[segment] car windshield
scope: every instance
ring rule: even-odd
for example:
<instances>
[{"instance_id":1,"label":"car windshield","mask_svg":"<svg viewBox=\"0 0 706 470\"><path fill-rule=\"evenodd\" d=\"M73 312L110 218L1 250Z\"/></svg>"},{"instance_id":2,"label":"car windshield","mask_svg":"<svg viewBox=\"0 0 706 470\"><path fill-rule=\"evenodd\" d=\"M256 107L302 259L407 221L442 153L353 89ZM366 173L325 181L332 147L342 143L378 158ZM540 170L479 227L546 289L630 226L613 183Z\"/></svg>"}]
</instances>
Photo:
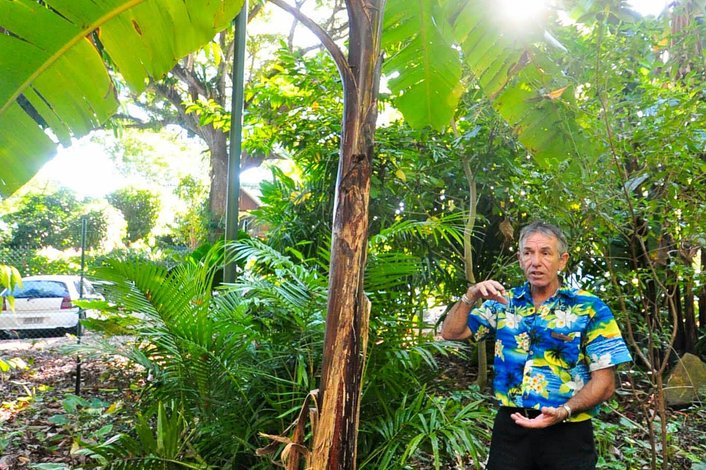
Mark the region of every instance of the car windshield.
<instances>
[{"instance_id":1,"label":"car windshield","mask_svg":"<svg viewBox=\"0 0 706 470\"><path fill-rule=\"evenodd\" d=\"M39 280L23 280L23 286L15 288L12 292L13 296L18 299L27 298L43 298L66 297L70 295L65 284L59 281Z\"/></svg>"}]
</instances>

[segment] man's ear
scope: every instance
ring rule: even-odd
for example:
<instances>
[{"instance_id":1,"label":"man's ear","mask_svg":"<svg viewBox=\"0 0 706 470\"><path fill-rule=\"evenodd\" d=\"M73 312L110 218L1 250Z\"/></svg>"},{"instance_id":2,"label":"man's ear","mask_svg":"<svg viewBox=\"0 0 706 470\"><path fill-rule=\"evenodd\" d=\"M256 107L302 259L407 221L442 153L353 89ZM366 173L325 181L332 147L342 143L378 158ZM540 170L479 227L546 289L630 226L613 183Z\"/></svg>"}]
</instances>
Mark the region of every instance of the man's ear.
<instances>
[{"instance_id":1,"label":"man's ear","mask_svg":"<svg viewBox=\"0 0 706 470\"><path fill-rule=\"evenodd\" d=\"M565 267L567 263L569 258L569 253L567 252L565 252L560 255L560 270L563 270Z\"/></svg>"}]
</instances>

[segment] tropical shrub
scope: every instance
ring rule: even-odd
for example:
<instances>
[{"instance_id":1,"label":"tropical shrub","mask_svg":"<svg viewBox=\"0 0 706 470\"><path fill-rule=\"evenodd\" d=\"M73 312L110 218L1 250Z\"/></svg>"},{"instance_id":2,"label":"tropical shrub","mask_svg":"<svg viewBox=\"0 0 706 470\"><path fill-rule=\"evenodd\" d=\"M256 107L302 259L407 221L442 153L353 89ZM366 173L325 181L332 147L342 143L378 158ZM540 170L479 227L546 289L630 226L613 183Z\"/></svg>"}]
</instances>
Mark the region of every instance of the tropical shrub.
<instances>
[{"instance_id":1,"label":"tropical shrub","mask_svg":"<svg viewBox=\"0 0 706 470\"><path fill-rule=\"evenodd\" d=\"M430 466L439 469L442 464L453 462L460 467L468 463L479 470L487 455L487 443L490 438L490 429L492 425L491 413L485 405L487 398L476 389L471 389L444 396L429 394L423 386L417 394L404 395L401 401L394 401L397 408L385 410L383 416L364 424L361 432L365 438L369 438L377 444L362 460L360 467L378 469L401 468L416 462L415 468Z\"/></svg>"},{"instance_id":2,"label":"tropical shrub","mask_svg":"<svg viewBox=\"0 0 706 470\"><path fill-rule=\"evenodd\" d=\"M122 433L104 443L97 445L89 441L79 440L83 448L76 452L80 455L85 455L93 459L104 469L123 470L167 470L180 468L197 469L208 469L209 467L203 460L193 453L191 446L191 435L182 411L159 401L154 407L150 407L146 412L138 412L135 419L135 437Z\"/></svg>"},{"instance_id":3,"label":"tropical shrub","mask_svg":"<svg viewBox=\"0 0 706 470\"><path fill-rule=\"evenodd\" d=\"M224 249L217 246L199 262L193 260L168 270L152 262L108 260L96 275L109 283L104 289L108 303L102 305L106 319L85 321L87 327L109 334L132 334L136 341L120 346L102 344L101 351L123 355L144 368L148 379L140 407L146 410L168 403L183 420L183 453L176 455L191 462L202 461L219 468L268 468L271 462L256 456L256 450L266 444L257 434L279 435L294 421L307 396L318 382L323 341L326 282L314 260L288 257L256 240L244 240ZM396 320L393 308L376 313L361 412L362 431L360 456L370 464L394 457L412 459L428 452L438 465L468 451L483 455L480 444L467 433L470 418L487 413L469 399L445 398L434 392L419 393L434 374L436 355L457 351L457 346L435 341L431 335L418 335L414 320ZM146 465L159 457L143 445L147 442L138 420L130 436L117 436L100 447L90 446L90 450L111 459L115 469L128 460ZM210 283L223 262L213 262L220 252L246 266L235 284L212 291ZM393 436L382 431L385 420L415 410L428 418L414 418L404 431ZM372 285L384 278L389 285L391 272L378 266L369 273ZM426 432L414 448L399 447L413 433ZM453 436L451 443L436 449L435 434ZM433 427L424 432L423 421L431 418ZM390 445L391 439L398 439L398 446Z\"/></svg>"},{"instance_id":4,"label":"tropical shrub","mask_svg":"<svg viewBox=\"0 0 706 470\"><path fill-rule=\"evenodd\" d=\"M314 351L320 350L323 324L320 311L309 309L305 315L298 315L307 304L306 298L314 299L320 294L323 283L307 278L311 291L297 275L306 272L290 267L289 280L282 273L271 282L264 276L253 282L249 292L233 289L211 292L211 279L222 263L186 263L170 270L147 261L110 261L98 271L99 277L109 282L104 294L116 307L104 306L108 320L87 321L87 326L107 332L135 335L137 343L117 348L106 344L102 350L124 355L144 367L150 379L143 395L145 409L160 402L171 403L182 413L193 443L193 454L220 468L251 468L266 464L254 455L258 444L257 432L278 432L308 391L319 359ZM138 453L129 451L119 461L137 458ZM115 447L122 442L140 442L116 438ZM299 307L292 313L292 305Z\"/></svg>"}]
</instances>

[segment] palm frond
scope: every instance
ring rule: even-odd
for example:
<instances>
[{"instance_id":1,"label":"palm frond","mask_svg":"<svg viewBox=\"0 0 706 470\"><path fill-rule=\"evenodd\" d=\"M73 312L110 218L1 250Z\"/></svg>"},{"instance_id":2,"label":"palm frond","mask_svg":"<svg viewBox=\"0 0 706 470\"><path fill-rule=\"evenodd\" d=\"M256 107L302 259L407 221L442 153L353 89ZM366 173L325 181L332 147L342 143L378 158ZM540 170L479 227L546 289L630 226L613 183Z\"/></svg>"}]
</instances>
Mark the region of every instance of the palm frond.
<instances>
[{"instance_id":1,"label":"palm frond","mask_svg":"<svg viewBox=\"0 0 706 470\"><path fill-rule=\"evenodd\" d=\"M424 386L416 395L405 396L398 407L380 418L370 425L370 431L380 434L383 443L369 454L365 461L359 466L363 468L399 468L420 452L431 454L436 469L440 468L442 464L454 461L460 456L471 455L476 468L481 468L480 464L486 454L485 443L488 439L492 413L483 406L484 399L473 400L473 392L463 396L439 397L429 394ZM469 401L464 406L460 401Z\"/></svg>"},{"instance_id":2,"label":"palm frond","mask_svg":"<svg viewBox=\"0 0 706 470\"><path fill-rule=\"evenodd\" d=\"M253 239L236 242L227 248L234 258L241 261L252 261L250 269L245 272L242 279L232 287L245 298L257 303L280 305L288 310L301 311L321 312L325 303L327 280L314 269L309 268L306 262L295 262L290 257L283 254L258 240Z\"/></svg>"},{"instance_id":3,"label":"palm frond","mask_svg":"<svg viewBox=\"0 0 706 470\"><path fill-rule=\"evenodd\" d=\"M187 430L187 423L183 412L177 409L172 405L168 407L159 401L155 411L146 415L138 414L136 418L136 438L123 434L116 435L104 443L98 445L86 442L82 442L83 447L78 454L88 455L103 464L102 468L114 470L121 469L170 469L177 468L205 470L210 468L199 455L194 455L190 441L193 437L193 433Z\"/></svg>"},{"instance_id":4,"label":"palm frond","mask_svg":"<svg viewBox=\"0 0 706 470\"><path fill-rule=\"evenodd\" d=\"M422 239L431 239L436 243L463 243L464 215L462 212L455 212L436 217L431 217L424 221L408 220L402 220L382 230L377 234L370 237L370 245L371 251L382 249L384 247L394 239L403 239L409 237L416 237Z\"/></svg>"},{"instance_id":5,"label":"palm frond","mask_svg":"<svg viewBox=\"0 0 706 470\"><path fill-rule=\"evenodd\" d=\"M370 236L368 262L366 267L365 290L378 298L380 294L390 290L399 289L406 290L412 283L412 279L426 273L440 269L435 266L425 266L425 261L417 254L413 253L411 249L405 248L405 244L463 244L463 213L457 212L438 217L430 218L424 221L408 220L403 220L383 229L377 234Z\"/></svg>"},{"instance_id":6,"label":"palm frond","mask_svg":"<svg viewBox=\"0 0 706 470\"><path fill-rule=\"evenodd\" d=\"M225 249L217 246L199 262L191 261L168 271L151 263L110 261L98 276L106 281L106 298L120 306L105 316L140 314L141 321L130 324L130 331L136 338L135 346L125 345L105 347L104 352L121 354L149 369L150 379L145 390L146 403L165 402L179 403L185 417L197 433L194 438L199 454L209 461L222 463L232 457L253 463L259 431L274 432L282 429L283 422L306 395L316 381L323 338L322 310L325 303L325 284L317 272L255 241L250 241ZM251 269L234 285L211 291L211 277L225 251L227 255L253 259ZM121 438L123 446L145 446L142 441L132 435ZM224 434L232 438L224 441Z\"/></svg>"}]
</instances>

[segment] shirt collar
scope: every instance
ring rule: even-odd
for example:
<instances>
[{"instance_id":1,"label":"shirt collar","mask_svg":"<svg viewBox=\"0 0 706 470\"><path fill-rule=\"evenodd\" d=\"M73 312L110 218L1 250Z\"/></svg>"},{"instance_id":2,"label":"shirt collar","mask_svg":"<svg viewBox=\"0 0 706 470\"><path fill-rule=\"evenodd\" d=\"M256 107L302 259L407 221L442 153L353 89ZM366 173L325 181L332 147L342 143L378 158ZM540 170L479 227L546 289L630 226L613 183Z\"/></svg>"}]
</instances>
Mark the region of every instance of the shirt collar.
<instances>
[{"instance_id":1,"label":"shirt collar","mask_svg":"<svg viewBox=\"0 0 706 470\"><path fill-rule=\"evenodd\" d=\"M576 290L570 287L566 284L562 284L555 294L551 297L557 296L562 297L569 299L573 299L576 295ZM524 284L516 289L514 293L515 298L520 299L524 298L531 301L531 295L530 286L529 282L525 282Z\"/></svg>"}]
</instances>

